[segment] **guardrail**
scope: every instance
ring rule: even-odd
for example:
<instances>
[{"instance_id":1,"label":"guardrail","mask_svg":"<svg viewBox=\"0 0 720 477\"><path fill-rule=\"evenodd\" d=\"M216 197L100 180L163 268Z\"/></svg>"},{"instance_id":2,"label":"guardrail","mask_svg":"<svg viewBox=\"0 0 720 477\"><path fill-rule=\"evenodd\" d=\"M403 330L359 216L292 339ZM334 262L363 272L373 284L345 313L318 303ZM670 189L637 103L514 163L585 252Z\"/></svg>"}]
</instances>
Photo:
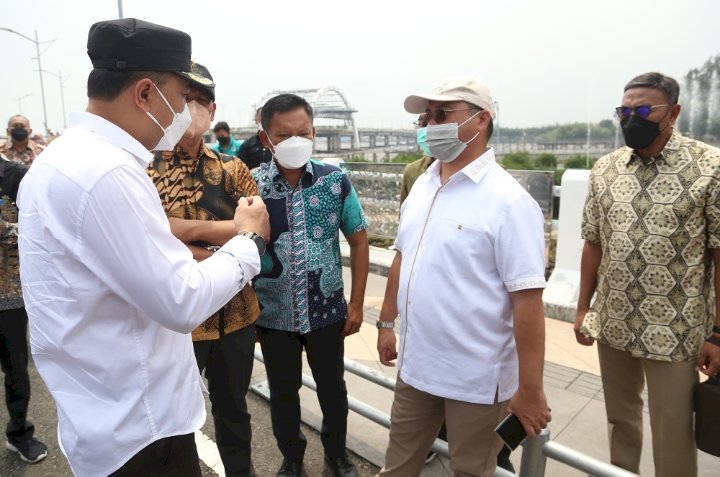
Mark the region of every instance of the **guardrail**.
<instances>
[{"instance_id":1,"label":"guardrail","mask_svg":"<svg viewBox=\"0 0 720 477\"><path fill-rule=\"evenodd\" d=\"M526 439L522 446L523 448L519 473L515 474L501 468L497 468L494 477L541 477L545 475L546 460L549 458L596 477L638 477L633 473L590 457L571 448L550 440L550 432L545 428L539 436ZM351 360L344 358L344 365L345 370L375 384L390 390L395 390L395 381L380 372ZM391 416L348 395L348 405L349 409L384 427L389 429ZM432 447L433 451L444 457L449 457L448 443L437 438ZM316 384L311 376L302 373L302 384L316 393ZM255 350L254 358L264 364L264 359L260 350ZM265 387L267 383L262 383L251 388L256 391L258 387ZM258 393L267 399L266 393Z\"/></svg>"}]
</instances>

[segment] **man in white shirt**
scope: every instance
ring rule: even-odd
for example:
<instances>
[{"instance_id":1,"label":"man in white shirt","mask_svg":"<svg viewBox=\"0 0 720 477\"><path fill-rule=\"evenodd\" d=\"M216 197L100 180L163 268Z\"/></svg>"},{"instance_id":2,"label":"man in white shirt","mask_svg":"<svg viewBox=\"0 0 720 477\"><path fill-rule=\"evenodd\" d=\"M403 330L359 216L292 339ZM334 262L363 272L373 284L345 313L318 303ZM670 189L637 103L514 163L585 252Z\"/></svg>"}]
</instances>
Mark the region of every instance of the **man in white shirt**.
<instances>
[{"instance_id":1,"label":"man in white shirt","mask_svg":"<svg viewBox=\"0 0 720 477\"><path fill-rule=\"evenodd\" d=\"M543 389L544 325L542 290L545 286L543 216L537 204L495 160L493 150L487 147L495 114L494 102L487 87L473 78L453 78L443 82L429 95L407 97L404 108L411 114L425 114L428 120L426 143L436 161L418 178L403 205L396 243L397 252L392 264L378 327L378 350L381 362L391 367L397 357L399 370L391 416L390 439L381 476L419 475L425 458L444 418L447 426L453 475L493 476L502 442L493 430L509 411L516 414L530 437L539 433L551 419ZM399 312L402 317L399 354L392 324Z\"/></svg>"},{"instance_id":2,"label":"man in white shirt","mask_svg":"<svg viewBox=\"0 0 720 477\"><path fill-rule=\"evenodd\" d=\"M88 77L88 111L71 115L71 127L37 158L19 191L21 279L30 323L31 347L35 363L57 404L60 445L76 475L158 476L163 475L201 476L193 434L206 420L202 386L189 333L241 290L260 269L259 251L251 236L269 234L267 211L259 197L241 198L233 218L239 234L202 263L195 262L189 249L172 234L155 187L144 170L153 158L149 150L172 149L191 122L185 98L189 92L191 38L183 32L132 18L95 23L88 35L88 52L94 68Z\"/></svg>"}]
</instances>

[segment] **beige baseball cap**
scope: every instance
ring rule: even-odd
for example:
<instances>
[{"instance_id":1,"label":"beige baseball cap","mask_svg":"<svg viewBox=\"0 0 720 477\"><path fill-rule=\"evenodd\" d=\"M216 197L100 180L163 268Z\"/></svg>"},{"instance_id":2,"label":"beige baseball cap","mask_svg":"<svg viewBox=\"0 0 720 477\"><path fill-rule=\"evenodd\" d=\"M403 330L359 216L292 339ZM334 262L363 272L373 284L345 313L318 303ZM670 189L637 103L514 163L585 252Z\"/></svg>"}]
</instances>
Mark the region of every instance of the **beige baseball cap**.
<instances>
[{"instance_id":1,"label":"beige baseball cap","mask_svg":"<svg viewBox=\"0 0 720 477\"><path fill-rule=\"evenodd\" d=\"M484 84L476 79L469 77L454 77L443 81L428 95L412 95L405 98L404 107L408 113L417 114L421 114L425 112L429 101L449 102L452 101L464 101L480 107L490 112L493 119L496 117L495 109L495 105L489 88Z\"/></svg>"}]
</instances>

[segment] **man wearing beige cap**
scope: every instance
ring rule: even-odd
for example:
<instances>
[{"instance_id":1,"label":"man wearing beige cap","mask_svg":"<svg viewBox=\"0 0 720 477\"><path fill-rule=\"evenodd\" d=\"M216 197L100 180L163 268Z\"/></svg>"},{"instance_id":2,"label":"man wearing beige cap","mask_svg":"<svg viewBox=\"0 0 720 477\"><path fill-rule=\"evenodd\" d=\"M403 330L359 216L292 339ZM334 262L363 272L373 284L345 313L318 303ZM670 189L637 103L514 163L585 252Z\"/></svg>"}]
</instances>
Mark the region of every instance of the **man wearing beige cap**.
<instances>
[{"instance_id":1,"label":"man wearing beige cap","mask_svg":"<svg viewBox=\"0 0 720 477\"><path fill-rule=\"evenodd\" d=\"M502 442L493 430L509 411L517 415L529 436L537 435L551 419L543 389L544 333L542 290L545 286L543 220L541 210L529 194L495 162L494 151L486 146L492 133L495 106L487 86L470 78L452 78L441 83L430 95L408 96L404 108L411 114L426 114L428 121L426 142L436 160L416 182L402 208L396 243L397 252L390 270L384 302L378 324L378 351L382 364L390 366L397 357L399 370L391 416L390 439L381 476L419 476L425 459L444 418L447 426L451 466L455 476L492 476ZM402 316L399 351L392 325L398 313ZM482 214L467 204L482 205Z\"/></svg>"}]
</instances>

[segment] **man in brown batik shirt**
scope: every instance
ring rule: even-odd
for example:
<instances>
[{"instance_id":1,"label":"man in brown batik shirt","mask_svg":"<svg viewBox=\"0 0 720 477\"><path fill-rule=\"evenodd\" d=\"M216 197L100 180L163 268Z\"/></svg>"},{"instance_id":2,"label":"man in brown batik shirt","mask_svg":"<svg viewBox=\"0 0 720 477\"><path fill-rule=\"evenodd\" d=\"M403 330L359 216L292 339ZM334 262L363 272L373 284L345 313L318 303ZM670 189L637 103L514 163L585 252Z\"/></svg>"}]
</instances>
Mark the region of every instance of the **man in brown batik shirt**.
<instances>
[{"instance_id":1,"label":"man in brown batik shirt","mask_svg":"<svg viewBox=\"0 0 720 477\"><path fill-rule=\"evenodd\" d=\"M189 78L192 82L187 101L193 122L173 151L156 152L148 172L158 191L174 235L187 244L197 261L203 260L236 234L232 219L239 198L258 195L257 187L246 166L238 158L213 151L204 144L203 136L207 131L215 113L214 82L207 68L194 62ZM251 426L245 398L249 385L254 361L255 323L259 315L259 305L253 288L249 284L222 308L193 331L192 336L195 355L200 372L204 372L208 382L217 443L227 476L253 476L254 472L251 459Z\"/></svg>"}]
</instances>

